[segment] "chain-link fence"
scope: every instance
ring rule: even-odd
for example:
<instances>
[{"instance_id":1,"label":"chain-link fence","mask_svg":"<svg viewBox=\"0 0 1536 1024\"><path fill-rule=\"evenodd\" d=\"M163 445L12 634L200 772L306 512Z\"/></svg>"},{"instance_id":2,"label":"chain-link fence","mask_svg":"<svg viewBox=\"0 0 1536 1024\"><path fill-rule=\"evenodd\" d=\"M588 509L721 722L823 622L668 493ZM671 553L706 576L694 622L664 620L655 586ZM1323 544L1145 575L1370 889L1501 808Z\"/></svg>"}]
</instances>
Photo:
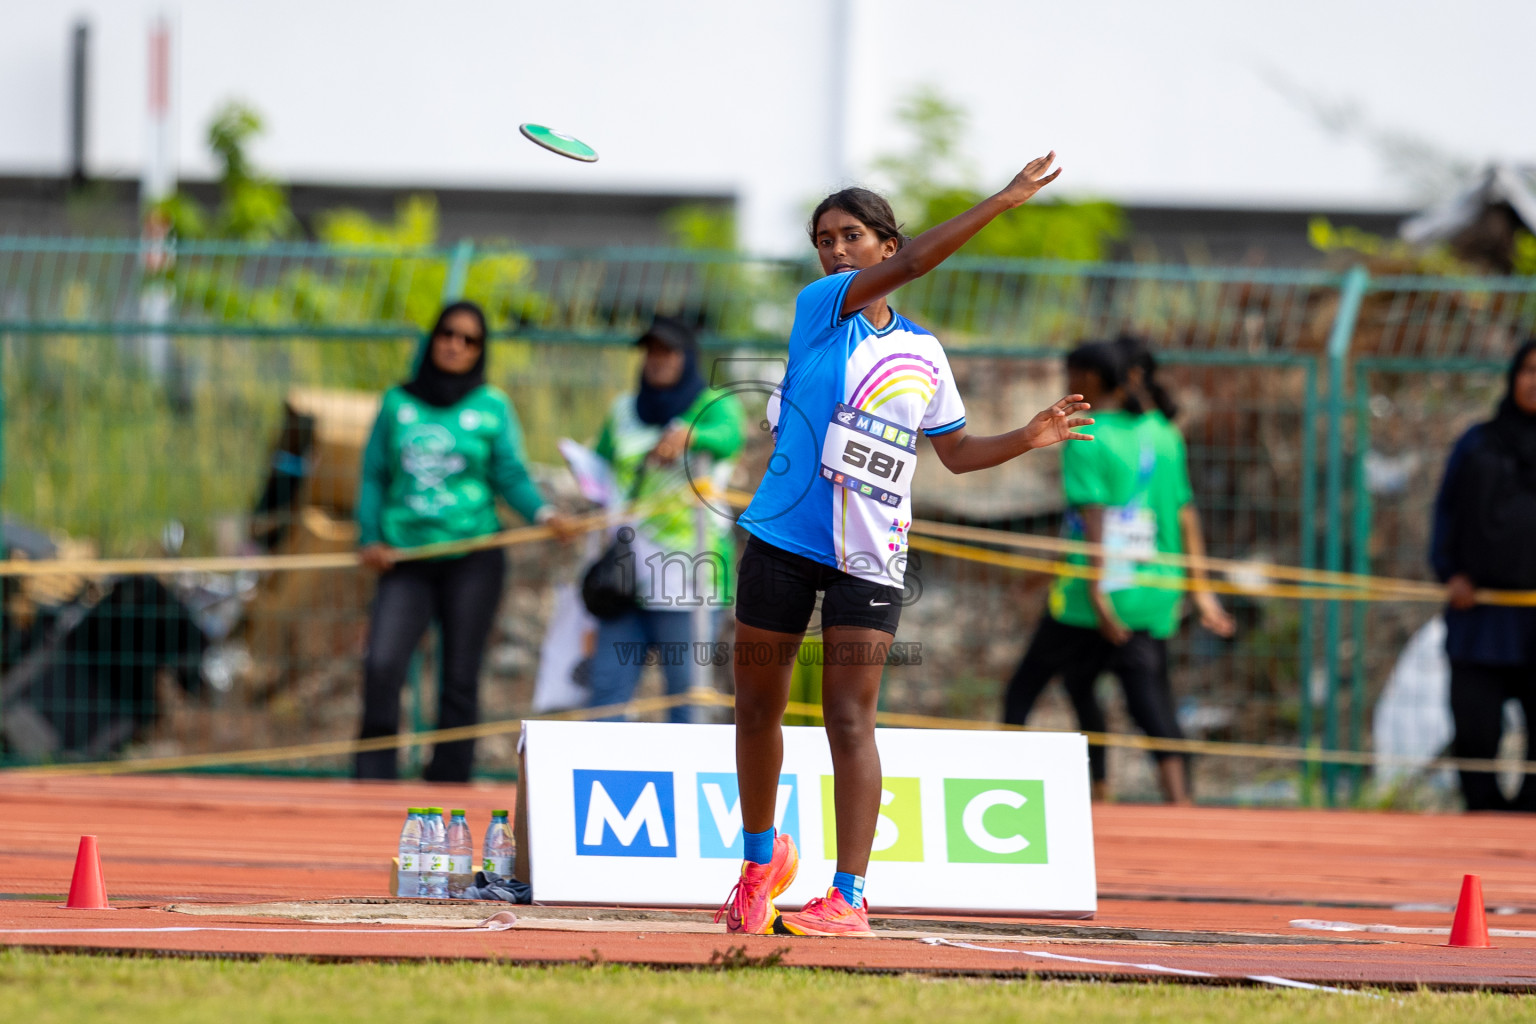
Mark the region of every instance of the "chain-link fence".
<instances>
[{"instance_id":1,"label":"chain-link fence","mask_svg":"<svg viewBox=\"0 0 1536 1024\"><path fill-rule=\"evenodd\" d=\"M633 386L639 363L629 343L658 308L700 321L716 383L776 379L796 290L816 274L811 263L657 251L336 250L305 246L190 245L155 253L136 243L0 239L0 335L3 341L4 508L9 549L26 557L348 551L359 454L383 389L406 375L420 333L446 295L480 300L493 319L490 377L512 396L545 487L572 499L554 442L593 437L613 396ZM1063 393L1062 353L1080 340L1134 331L1153 343L1181 408L1194 490L1213 556L1424 579L1430 501L1448 448L1467 425L1489 415L1514 340L1532 332L1536 287L1520 282L1381 279L1350 273L955 260L895 297L894 304L945 340L974 432L1007 429ZM8 762L229 749L348 736L357 726L369 579L351 570L91 579L82 576L7 580L1 720ZM1387 710L1413 709L1394 725L1372 727L1383 689L1410 637L1436 612L1433 604L1309 602L1267 596L1261 567L1248 591L1228 598L1241 629L1229 643L1187 625L1174 642L1174 689L1190 736L1363 751L1381 745L1433 755L1445 744L1443 687L1388 693ZM1040 578L985 564L920 555L921 598L904 612L902 639L922 645L921 663L890 666L883 698L888 709L994 719L1001 689L1044 605ZM554 585L574 578L581 553L539 544L516 549L483 685L485 717L513 717L528 710ZM1038 453L991 472L956 478L927 458L916 490L918 518L1052 535L1063 513L1055 454ZM1271 803L1346 799L1364 776L1349 768L1303 772L1290 762L1201 758L1195 788L1202 798ZM1123 793L1152 791L1142 753L1116 751L1111 768ZM431 643L407 698L408 722L431 723ZM750 488L768 456L767 431L753 429L735 483ZM1399 800L1434 804L1440 780L1397 777ZM486 740L480 763L493 772L512 766L510 745ZM1047 700L1036 721L1070 726L1064 702ZM740 390L756 426L768 386ZM1109 681L1101 681L1113 723L1129 729ZM340 760L302 764L294 770L341 771Z\"/></svg>"}]
</instances>

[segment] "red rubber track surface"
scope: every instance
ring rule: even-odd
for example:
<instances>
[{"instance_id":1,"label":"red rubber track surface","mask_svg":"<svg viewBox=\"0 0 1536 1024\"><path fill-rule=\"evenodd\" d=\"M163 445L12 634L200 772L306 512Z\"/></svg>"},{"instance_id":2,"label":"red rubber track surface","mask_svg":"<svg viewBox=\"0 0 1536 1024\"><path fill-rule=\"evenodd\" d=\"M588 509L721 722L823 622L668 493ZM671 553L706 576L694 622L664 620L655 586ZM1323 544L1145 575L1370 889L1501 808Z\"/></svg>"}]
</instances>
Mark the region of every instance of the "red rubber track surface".
<instances>
[{"instance_id":1,"label":"red rubber track surface","mask_svg":"<svg viewBox=\"0 0 1536 1024\"><path fill-rule=\"evenodd\" d=\"M1157 971L924 944L916 939L832 940L667 932L575 932L523 927L504 932L435 930L405 934L386 925L329 925L241 915L240 903L386 895L387 867L405 805L467 807L475 821L515 800L513 787L169 776L77 778L0 775L0 892L54 899L0 899L0 945L322 957L485 958L532 962L592 959L662 965L705 964L734 945L755 956L786 948L785 964L847 968L1112 977L1161 977ZM1454 904L1463 873L1481 874L1493 929L1536 930L1536 821L1518 815L1426 816L1377 813L1099 805L1094 812L1101 903L1093 927L1325 937L1288 926L1297 917L1416 927L1448 927L1448 910L1393 910L1397 904ZM1310 944L972 940L976 945L1208 972L1228 979L1267 974L1318 983L1485 985L1536 991L1536 938L1494 938L1496 949L1450 949L1443 936L1347 933L1339 938L1378 942ZM62 910L80 834L98 835L107 889L119 909L98 912ZM156 909L171 901L229 904L227 915L192 916ZM126 932L131 928L231 928L239 931Z\"/></svg>"}]
</instances>

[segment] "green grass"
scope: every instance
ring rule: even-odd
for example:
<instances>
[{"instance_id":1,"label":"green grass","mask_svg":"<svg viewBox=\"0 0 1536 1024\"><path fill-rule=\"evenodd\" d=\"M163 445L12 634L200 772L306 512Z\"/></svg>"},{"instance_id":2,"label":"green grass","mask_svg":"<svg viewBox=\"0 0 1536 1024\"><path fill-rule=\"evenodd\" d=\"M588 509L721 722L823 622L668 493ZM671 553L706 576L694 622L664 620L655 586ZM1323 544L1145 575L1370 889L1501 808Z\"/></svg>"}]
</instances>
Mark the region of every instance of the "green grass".
<instances>
[{"instance_id":1,"label":"green grass","mask_svg":"<svg viewBox=\"0 0 1536 1024\"><path fill-rule=\"evenodd\" d=\"M508 967L485 963L319 964L282 960L198 960L50 955L10 951L0 953L0 1000L6 1019L39 1024L58 1022L256 1022L454 1022L492 1020L581 1022L718 1021L785 1016L808 1021L835 1019L841 1024L956 1021L1178 1022L1383 1021L1392 1024L1475 1020L1485 1024L1531 1020L1536 1001L1528 997L1488 994L1382 993L1377 997L1264 989L1155 984L1124 985L866 975L778 968L688 971L661 971L613 966Z\"/></svg>"},{"instance_id":2,"label":"green grass","mask_svg":"<svg viewBox=\"0 0 1536 1024\"><path fill-rule=\"evenodd\" d=\"M11 341L4 354L0 502L7 514L39 527L95 541L104 557L155 554L163 525L175 518L187 528L186 554L212 554L216 520L249 512L261 492L282 420L284 395L295 385L380 392L408 375L416 343L303 339L177 339L176 346L186 377L176 408L169 387L150 378L130 351L115 337L50 335ZM563 435L585 440L594 437L614 395L632 388L637 364L631 347L557 346L500 340L491 352L490 379L512 395L532 461L559 465L557 442Z\"/></svg>"}]
</instances>

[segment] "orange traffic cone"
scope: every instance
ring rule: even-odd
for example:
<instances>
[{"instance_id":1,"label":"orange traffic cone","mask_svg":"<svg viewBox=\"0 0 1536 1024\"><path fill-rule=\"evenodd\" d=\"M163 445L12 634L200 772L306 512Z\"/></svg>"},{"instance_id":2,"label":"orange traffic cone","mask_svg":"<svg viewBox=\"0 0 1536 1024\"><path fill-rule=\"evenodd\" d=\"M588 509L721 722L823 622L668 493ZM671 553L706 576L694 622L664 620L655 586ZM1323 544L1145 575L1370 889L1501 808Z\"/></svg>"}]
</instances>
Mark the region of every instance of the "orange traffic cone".
<instances>
[{"instance_id":1,"label":"orange traffic cone","mask_svg":"<svg viewBox=\"0 0 1536 1024\"><path fill-rule=\"evenodd\" d=\"M111 909L108 902L101 869L96 836L86 835L81 837L69 893L65 907L71 909L81 909L100 910Z\"/></svg>"},{"instance_id":2,"label":"orange traffic cone","mask_svg":"<svg viewBox=\"0 0 1536 1024\"><path fill-rule=\"evenodd\" d=\"M1467 874L1464 878L1447 945L1455 947L1489 948L1490 942L1479 875Z\"/></svg>"}]
</instances>

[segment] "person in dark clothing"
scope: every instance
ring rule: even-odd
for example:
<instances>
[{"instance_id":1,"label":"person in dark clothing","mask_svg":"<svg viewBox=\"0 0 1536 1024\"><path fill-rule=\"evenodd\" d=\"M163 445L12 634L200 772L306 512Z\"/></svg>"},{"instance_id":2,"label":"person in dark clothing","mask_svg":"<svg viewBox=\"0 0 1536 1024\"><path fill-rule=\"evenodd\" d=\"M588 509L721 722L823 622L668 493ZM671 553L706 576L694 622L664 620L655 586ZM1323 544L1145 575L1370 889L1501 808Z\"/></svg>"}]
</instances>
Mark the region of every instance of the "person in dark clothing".
<instances>
[{"instance_id":1,"label":"person in dark clothing","mask_svg":"<svg viewBox=\"0 0 1536 1024\"><path fill-rule=\"evenodd\" d=\"M478 722L478 679L486 643L503 589L506 555L497 547L458 556L398 562L395 549L474 539L500 530L495 500L499 496L529 522L547 523L562 539L572 533L571 523L543 499L526 470L520 428L510 398L485 380L487 332L484 314L471 302L447 305L421 347L412 379L386 393L365 451L357 509L361 561L381 573L373 607L364 662L364 708L361 739L397 734L401 691L415 647L434 619L440 624L438 729L465 726ZM470 780L475 743L468 740L437 745L423 776L429 781L462 782ZM360 752L355 762L356 777L391 779L398 773L395 749Z\"/></svg>"},{"instance_id":2,"label":"person in dark clothing","mask_svg":"<svg viewBox=\"0 0 1536 1024\"><path fill-rule=\"evenodd\" d=\"M1528 738L1536 727L1536 608L1479 604L1476 589L1536 590L1536 337L1520 346L1509 369L1507 391L1491 421L1471 427L1458 442L1449 457L1435 506L1430 558L1434 572L1447 585L1446 648L1451 665L1450 701L1455 728L1453 754L1460 758L1494 759L1502 738L1503 705L1510 699L1520 700L1526 718L1528 759L1534 746ZM1460 772L1460 781L1467 810L1536 810L1536 776L1526 776L1514 801L1503 796L1493 772Z\"/></svg>"}]
</instances>

